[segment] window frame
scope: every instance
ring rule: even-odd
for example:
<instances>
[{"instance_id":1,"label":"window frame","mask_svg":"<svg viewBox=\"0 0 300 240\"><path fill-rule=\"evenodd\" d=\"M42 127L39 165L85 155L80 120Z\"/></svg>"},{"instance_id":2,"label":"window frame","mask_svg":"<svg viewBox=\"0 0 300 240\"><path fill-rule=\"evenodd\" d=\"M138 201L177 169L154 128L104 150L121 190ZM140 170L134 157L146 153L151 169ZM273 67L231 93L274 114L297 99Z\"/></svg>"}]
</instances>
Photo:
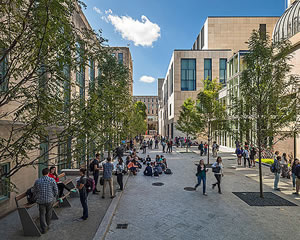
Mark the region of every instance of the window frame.
<instances>
[{"instance_id":1,"label":"window frame","mask_svg":"<svg viewBox=\"0 0 300 240\"><path fill-rule=\"evenodd\" d=\"M197 69L196 65L197 63L196 58L181 58L181 91L196 91L197 87L197 82L196 69ZM190 68L190 64L194 65L194 69ZM186 69L182 67L185 65L189 66ZM193 77L193 79L190 79L190 73ZM192 83L192 88L188 88L190 87L190 83ZM185 62L183 61L188 61L187 63L183 64ZM191 63L191 62L195 62L192 64ZM193 72L190 72L191 71ZM184 86L185 85L187 86Z\"/></svg>"},{"instance_id":2,"label":"window frame","mask_svg":"<svg viewBox=\"0 0 300 240\"><path fill-rule=\"evenodd\" d=\"M10 198L10 193L9 189L11 188L9 188L10 182L10 178L8 178L8 182L4 184L4 186L2 187L6 188L3 192L5 191L5 194L4 195L0 195L0 202L1 202ZM9 163L4 163L0 164L0 167L1 169L5 167L6 165L7 169L6 172L9 172L10 168L10 163L8 162ZM4 176L3 179L5 179Z\"/></svg>"}]
</instances>

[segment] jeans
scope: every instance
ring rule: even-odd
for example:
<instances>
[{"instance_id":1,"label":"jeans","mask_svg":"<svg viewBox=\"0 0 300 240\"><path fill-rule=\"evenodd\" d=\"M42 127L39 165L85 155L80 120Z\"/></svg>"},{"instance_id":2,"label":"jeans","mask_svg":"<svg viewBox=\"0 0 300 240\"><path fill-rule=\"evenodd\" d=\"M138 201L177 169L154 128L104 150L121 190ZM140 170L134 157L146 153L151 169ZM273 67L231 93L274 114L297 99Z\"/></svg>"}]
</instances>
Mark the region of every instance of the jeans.
<instances>
[{"instance_id":1,"label":"jeans","mask_svg":"<svg viewBox=\"0 0 300 240\"><path fill-rule=\"evenodd\" d=\"M45 232L49 226L51 221L52 215L53 205L52 201L51 203L41 204L39 204L39 211L40 225L42 232Z\"/></svg>"},{"instance_id":2,"label":"jeans","mask_svg":"<svg viewBox=\"0 0 300 240\"><path fill-rule=\"evenodd\" d=\"M60 182L61 183L57 183L58 190L59 192L58 197L61 198L63 194L64 189L68 190L68 191L72 190L68 188L65 184Z\"/></svg>"},{"instance_id":3,"label":"jeans","mask_svg":"<svg viewBox=\"0 0 300 240\"><path fill-rule=\"evenodd\" d=\"M98 173L94 173L93 176L95 183L95 188L93 192L94 193L99 190L97 190L97 186L99 177L99 171Z\"/></svg>"},{"instance_id":4,"label":"jeans","mask_svg":"<svg viewBox=\"0 0 300 240\"><path fill-rule=\"evenodd\" d=\"M123 190L123 174L122 173L118 173L117 176L117 181L120 187L120 190Z\"/></svg>"},{"instance_id":5,"label":"jeans","mask_svg":"<svg viewBox=\"0 0 300 240\"><path fill-rule=\"evenodd\" d=\"M165 152L165 145L163 145L163 152Z\"/></svg>"},{"instance_id":6,"label":"jeans","mask_svg":"<svg viewBox=\"0 0 300 240\"><path fill-rule=\"evenodd\" d=\"M280 172L277 172L273 175L275 175L274 184L274 189L278 189L278 185L280 178Z\"/></svg>"},{"instance_id":7,"label":"jeans","mask_svg":"<svg viewBox=\"0 0 300 240\"><path fill-rule=\"evenodd\" d=\"M296 186L296 177L295 173L292 173L292 178L293 188L297 187Z\"/></svg>"},{"instance_id":8,"label":"jeans","mask_svg":"<svg viewBox=\"0 0 300 240\"><path fill-rule=\"evenodd\" d=\"M102 195L104 198L105 194L105 189L107 182L109 184L111 197L114 196L113 193L113 178L108 178L110 179L104 179L103 190L103 194Z\"/></svg>"},{"instance_id":9,"label":"jeans","mask_svg":"<svg viewBox=\"0 0 300 240\"><path fill-rule=\"evenodd\" d=\"M246 163L248 160L249 169L251 166L250 159L249 158L245 158L244 156L244 167L246 167Z\"/></svg>"},{"instance_id":10,"label":"jeans","mask_svg":"<svg viewBox=\"0 0 300 240\"><path fill-rule=\"evenodd\" d=\"M80 201L83 208L83 214L82 218L85 219L89 218L88 217L88 212L87 197L87 193L80 193Z\"/></svg>"},{"instance_id":11,"label":"jeans","mask_svg":"<svg viewBox=\"0 0 300 240\"><path fill-rule=\"evenodd\" d=\"M217 181L215 184L212 185L214 186L218 185L218 190L220 194L221 192L221 178L222 178L221 174L216 174L214 175Z\"/></svg>"},{"instance_id":12,"label":"jeans","mask_svg":"<svg viewBox=\"0 0 300 240\"><path fill-rule=\"evenodd\" d=\"M203 181L203 194L206 193L206 176L197 176L198 183L196 184L195 189L199 186L201 185L201 181Z\"/></svg>"}]
</instances>

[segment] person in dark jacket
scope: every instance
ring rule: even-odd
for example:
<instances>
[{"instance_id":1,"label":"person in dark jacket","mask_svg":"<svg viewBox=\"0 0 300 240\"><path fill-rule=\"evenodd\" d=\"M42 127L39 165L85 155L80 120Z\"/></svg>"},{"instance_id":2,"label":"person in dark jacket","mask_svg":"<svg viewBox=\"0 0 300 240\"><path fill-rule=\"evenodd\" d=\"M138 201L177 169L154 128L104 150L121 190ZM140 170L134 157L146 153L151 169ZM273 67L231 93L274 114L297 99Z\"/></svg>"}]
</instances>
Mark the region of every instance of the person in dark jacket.
<instances>
[{"instance_id":1,"label":"person in dark jacket","mask_svg":"<svg viewBox=\"0 0 300 240\"><path fill-rule=\"evenodd\" d=\"M152 167L151 167L149 162L148 161L147 166L144 171L144 175L147 176L152 176L153 175L152 171Z\"/></svg>"},{"instance_id":2,"label":"person in dark jacket","mask_svg":"<svg viewBox=\"0 0 300 240\"><path fill-rule=\"evenodd\" d=\"M204 161L205 160L201 159L199 164L197 168L197 172L196 174L198 183L195 185L195 189L196 191L197 187L201 185L201 180L203 183L203 195L207 196L206 189L206 171L207 173L208 169L206 169L206 164L205 166Z\"/></svg>"},{"instance_id":3,"label":"person in dark jacket","mask_svg":"<svg viewBox=\"0 0 300 240\"><path fill-rule=\"evenodd\" d=\"M300 160L296 159L292 162L291 166L292 178L293 188L295 191L296 185L296 177L297 179L296 174L296 168L299 163L299 161Z\"/></svg>"},{"instance_id":4,"label":"person in dark jacket","mask_svg":"<svg viewBox=\"0 0 300 240\"><path fill-rule=\"evenodd\" d=\"M280 179L281 167L280 163L281 159L281 156L277 156L274 160L274 190L280 191L280 188L278 188L278 184Z\"/></svg>"}]
</instances>

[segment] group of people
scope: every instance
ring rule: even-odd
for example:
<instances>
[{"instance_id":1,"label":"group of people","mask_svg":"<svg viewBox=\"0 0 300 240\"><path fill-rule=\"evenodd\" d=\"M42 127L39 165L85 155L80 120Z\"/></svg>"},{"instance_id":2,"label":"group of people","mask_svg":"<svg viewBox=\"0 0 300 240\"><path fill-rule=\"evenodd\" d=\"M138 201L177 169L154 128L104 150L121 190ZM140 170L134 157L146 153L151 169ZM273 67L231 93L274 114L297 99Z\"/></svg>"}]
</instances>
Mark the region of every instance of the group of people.
<instances>
[{"instance_id":1,"label":"group of people","mask_svg":"<svg viewBox=\"0 0 300 240\"><path fill-rule=\"evenodd\" d=\"M274 162L271 166L271 172L274 173L274 190L280 191L281 190L278 186L280 180L280 176L284 178L285 177L289 178L292 177L293 190L297 190L292 194L299 195L300 185L300 162L298 158L291 160L293 161L288 161L285 153L283 153L281 157L279 151L276 151L274 157Z\"/></svg>"},{"instance_id":2,"label":"group of people","mask_svg":"<svg viewBox=\"0 0 300 240\"><path fill-rule=\"evenodd\" d=\"M208 170L208 169L205 164L203 159L202 158L197 166L197 170L196 175L197 179L197 183L194 188L195 191L201 184L202 182L203 190L203 195L207 196L206 189L206 177ZM219 156L216 161L212 166L212 172L213 172L216 179L216 182L212 184L212 189L214 189L217 185L218 187L218 193L221 194L222 194L221 187L221 181L223 176L224 176L223 172L224 166L223 168L222 158Z\"/></svg>"},{"instance_id":3,"label":"group of people","mask_svg":"<svg viewBox=\"0 0 300 240\"><path fill-rule=\"evenodd\" d=\"M240 144L237 144L236 150L235 152L237 156L237 163L240 167L242 164L242 157L244 160L244 167L246 168L248 162L248 167L251 168L251 167L255 167L255 162L256 148L252 145L249 147L248 143L246 142L243 148Z\"/></svg>"},{"instance_id":4,"label":"group of people","mask_svg":"<svg viewBox=\"0 0 300 240\"><path fill-rule=\"evenodd\" d=\"M206 142L204 143L201 141L198 147L198 150L200 150L200 156L204 156L202 155L206 156L208 151L208 144Z\"/></svg>"},{"instance_id":5,"label":"group of people","mask_svg":"<svg viewBox=\"0 0 300 240\"><path fill-rule=\"evenodd\" d=\"M147 165L144 171L144 175L147 176L153 176L158 177L164 172L167 174L172 174L167 171L168 167L166 158L162 155L161 156L157 155L156 156L155 161L152 161L152 160L149 155L148 155L144 163L145 164Z\"/></svg>"},{"instance_id":6,"label":"group of people","mask_svg":"<svg viewBox=\"0 0 300 240\"><path fill-rule=\"evenodd\" d=\"M180 146L181 148L186 146L187 144L190 147L192 145L192 141L190 137L186 138L188 137L184 137L176 136L174 139L176 146L178 147Z\"/></svg>"}]
</instances>

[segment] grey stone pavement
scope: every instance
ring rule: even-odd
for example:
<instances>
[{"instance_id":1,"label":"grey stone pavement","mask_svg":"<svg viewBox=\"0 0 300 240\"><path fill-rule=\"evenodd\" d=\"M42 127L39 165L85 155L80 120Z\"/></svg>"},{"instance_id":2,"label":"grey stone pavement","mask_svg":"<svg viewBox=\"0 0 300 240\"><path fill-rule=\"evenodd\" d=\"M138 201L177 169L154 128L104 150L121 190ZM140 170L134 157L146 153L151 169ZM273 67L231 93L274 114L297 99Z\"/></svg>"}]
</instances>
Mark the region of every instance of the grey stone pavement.
<instances>
[{"instance_id":1,"label":"grey stone pavement","mask_svg":"<svg viewBox=\"0 0 300 240\"><path fill-rule=\"evenodd\" d=\"M56 209L59 219L51 221L50 229L48 232L40 237L24 237L21 222L17 210L0 219L0 240L24 240L31 239L48 240L52 239L61 240L70 239L74 240L93 239L94 236L111 202L109 195L109 187L106 188L106 198L102 200L102 186L98 185L98 190L101 190L101 193L97 195L89 194L88 199L89 218L85 221L81 222L75 220L82 216L82 208L80 202L79 197L73 198L68 198L71 204L71 208L58 208ZM30 213L35 219L38 215L38 209L36 205L29 210ZM114 181L115 189L117 188L116 178Z\"/></svg>"},{"instance_id":2,"label":"grey stone pavement","mask_svg":"<svg viewBox=\"0 0 300 240\"><path fill-rule=\"evenodd\" d=\"M208 173L207 186L208 196L202 196L202 185L194 192L184 191L184 187L193 187L197 181L195 176L196 168L195 163L199 161L200 156L194 153L178 153L164 154L167 158L169 168L173 170L173 175L163 175L158 178L143 176L142 171L136 176L131 176L127 182L127 186L123 194L109 230L105 240L132 239L142 240L147 239L206 239L219 240L248 239L267 240L274 239L279 240L300 239L300 207L250 207L231 192L259 192L259 186L257 180L257 169L241 168L236 168L236 163L234 155L230 153L221 153L225 167L225 173L222 184L223 195L218 194L216 190L212 190L211 185L216 181L210 169ZM282 197L300 206L300 200L287 193L275 192ZM280 187L291 188L290 180L285 180ZM271 178L268 167L264 167L264 178ZM116 229L117 224L128 224L128 229ZM149 155L154 158L156 154L161 154L161 150L152 150ZM264 186L265 191L273 191L267 182ZM151 186L155 182L163 182L164 186Z\"/></svg>"}]
</instances>

